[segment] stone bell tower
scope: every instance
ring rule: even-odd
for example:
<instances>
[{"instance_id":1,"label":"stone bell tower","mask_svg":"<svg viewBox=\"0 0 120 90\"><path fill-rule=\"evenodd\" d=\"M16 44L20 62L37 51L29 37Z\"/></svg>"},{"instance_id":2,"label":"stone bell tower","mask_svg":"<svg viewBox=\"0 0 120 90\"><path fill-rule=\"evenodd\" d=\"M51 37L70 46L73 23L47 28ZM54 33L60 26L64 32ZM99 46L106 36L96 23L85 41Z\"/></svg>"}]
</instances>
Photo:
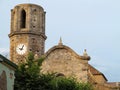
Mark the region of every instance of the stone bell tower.
<instances>
[{"instance_id":1,"label":"stone bell tower","mask_svg":"<svg viewBox=\"0 0 120 90\"><path fill-rule=\"evenodd\" d=\"M15 5L14 9L11 10L11 30L9 35L10 41L10 60L11 60L15 63L17 64L23 61L26 56L29 52L33 52L33 53L38 55L39 57L44 54L45 42L46 38L45 31L45 12L43 8L41 6L33 4L20 4L16 6Z\"/></svg>"}]
</instances>

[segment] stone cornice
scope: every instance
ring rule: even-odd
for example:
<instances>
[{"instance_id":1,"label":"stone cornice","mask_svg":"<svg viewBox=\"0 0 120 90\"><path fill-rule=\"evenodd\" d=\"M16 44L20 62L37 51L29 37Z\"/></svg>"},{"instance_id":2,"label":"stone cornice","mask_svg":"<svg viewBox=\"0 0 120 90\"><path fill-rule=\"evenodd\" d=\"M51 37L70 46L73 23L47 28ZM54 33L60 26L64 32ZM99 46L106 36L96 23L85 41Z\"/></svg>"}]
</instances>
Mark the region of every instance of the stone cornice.
<instances>
[{"instance_id":1,"label":"stone cornice","mask_svg":"<svg viewBox=\"0 0 120 90\"><path fill-rule=\"evenodd\" d=\"M31 32L23 31L19 31L21 32L16 31L11 33L7 36L11 37L15 35L28 34L34 35L41 36L45 39L48 37L44 35L46 34L42 33Z\"/></svg>"}]
</instances>

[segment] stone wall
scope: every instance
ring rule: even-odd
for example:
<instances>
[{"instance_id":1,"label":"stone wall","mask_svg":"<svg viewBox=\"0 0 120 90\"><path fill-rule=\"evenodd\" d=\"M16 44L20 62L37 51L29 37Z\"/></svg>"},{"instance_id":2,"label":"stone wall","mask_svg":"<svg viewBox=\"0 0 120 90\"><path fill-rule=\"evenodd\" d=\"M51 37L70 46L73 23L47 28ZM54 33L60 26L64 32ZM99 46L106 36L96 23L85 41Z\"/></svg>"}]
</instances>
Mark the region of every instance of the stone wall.
<instances>
[{"instance_id":1,"label":"stone wall","mask_svg":"<svg viewBox=\"0 0 120 90\"><path fill-rule=\"evenodd\" d=\"M0 90L13 90L14 82L15 77L14 76L14 72L13 68L12 68L8 65L4 63L0 63Z\"/></svg>"},{"instance_id":2,"label":"stone wall","mask_svg":"<svg viewBox=\"0 0 120 90\"><path fill-rule=\"evenodd\" d=\"M77 78L78 81L87 82L88 80L87 69L88 65L87 67L88 64L86 60L83 60L79 58L76 54L67 48L60 48L62 49L57 48L53 50L48 54L50 55L47 55L42 65L42 72L45 73L55 73L53 72L58 73L60 73L64 75L64 76Z\"/></svg>"}]
</instances>

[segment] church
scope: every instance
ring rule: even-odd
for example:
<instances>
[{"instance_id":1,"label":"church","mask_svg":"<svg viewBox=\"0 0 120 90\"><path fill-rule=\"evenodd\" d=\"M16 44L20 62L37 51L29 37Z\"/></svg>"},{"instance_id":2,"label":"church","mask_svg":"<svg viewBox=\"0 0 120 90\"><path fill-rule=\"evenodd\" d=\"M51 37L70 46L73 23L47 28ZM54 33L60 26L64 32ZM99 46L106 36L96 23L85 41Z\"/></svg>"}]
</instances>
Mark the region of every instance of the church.
<instances>
[{"instance_id":1,"label":"church","mask_svg":"<svg viewBox=\"0 0 120 90\"><path fill-rule=\"evenodd\" d=\"M22 62L24 62L25 59L24 59L28 54L29 52L33 52L35 56L40 57L44 55L45 57L45 59L42 65L42 72L45 73L53 73L53 72L57 73L58 76L73 77L77 79L77 81L82 82L88 82L92 83L97 90L119 90L119 83L117 82L112 83L108 82L107 83L107 79L103 73L99 71L91 65L89 64L90 56L88 55L86 50L84 50L83 55L80 55L78 54L68 46L64 45L61 38L57 45L56 45L51 48L46 52L45 51L45 41L47 38L47 36L45 34L45 16L46 12L44 10L40 5L32 4L18 4L20 5L16 5L11 11L11 28L9 36L10 40L10 60L16 64L18 64Z\"/></svg>"}]
</instances>

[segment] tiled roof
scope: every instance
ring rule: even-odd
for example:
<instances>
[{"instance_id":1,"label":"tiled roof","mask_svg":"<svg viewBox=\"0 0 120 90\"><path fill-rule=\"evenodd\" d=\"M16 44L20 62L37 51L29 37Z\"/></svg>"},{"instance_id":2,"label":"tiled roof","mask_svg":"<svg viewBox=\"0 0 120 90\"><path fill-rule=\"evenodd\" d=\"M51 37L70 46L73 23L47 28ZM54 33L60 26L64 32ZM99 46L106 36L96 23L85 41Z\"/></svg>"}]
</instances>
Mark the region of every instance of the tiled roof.
<instances>
[{"instance_id":1,"label":"tiled roof","mask_svg":"<svg viewBox=\"0 0 120 90\"><path fill-rule=\"evenodd\" d=\"M117 82L108 82L107 84L111 86L116 86L117 84Z\"/></svg>"},{"instance_id":2,"label":"tiled roof","mask_svg":"<svg viewBox=\"0 0 120 90\"><path fill-rule=\"evenodd\" d=\"M104 75L104 74L99 71L95 68L89 64L88 63L88 67L89 69L93 76L94 75L102 75L105 79L107 82L107 79Z\"/></svg>"}]
</instances>

